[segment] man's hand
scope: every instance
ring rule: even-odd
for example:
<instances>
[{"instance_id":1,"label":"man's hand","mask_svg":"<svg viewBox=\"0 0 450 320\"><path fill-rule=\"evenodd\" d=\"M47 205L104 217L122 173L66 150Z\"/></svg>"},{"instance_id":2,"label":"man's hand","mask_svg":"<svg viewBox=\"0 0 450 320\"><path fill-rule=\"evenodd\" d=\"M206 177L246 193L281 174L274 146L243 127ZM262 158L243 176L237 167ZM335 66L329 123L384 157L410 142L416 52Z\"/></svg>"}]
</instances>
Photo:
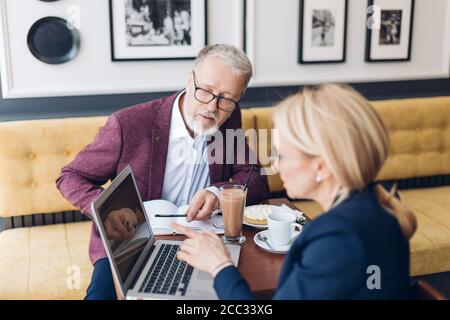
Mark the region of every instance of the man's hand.
<instances>
[{"instance_id":1,"label":"man's hand","mask_svg":"<svg viewBox=\"0 0 450 320\"><path fill-rule=\"evenodd\" d=\"M131 209L127 208L121 208L123 209L111 211L104 222L105 231L109 239L120 240L125 240L133 235L139 226L139 224L135 213Z\"/></svg>"},{"instance_id":2,"label":"man's hand","mask_svg":"<svg viewBox=\"0 0 450 320\"><path fill-rule=\"evenodd\" d=\"M189 222L195 220L205 220L209 218L213 210L219 209L219 202L215 194L205 189L204 189L197 192L194 196L186 212L187 216L187 221Z\"/></svg>"}]
</instances>

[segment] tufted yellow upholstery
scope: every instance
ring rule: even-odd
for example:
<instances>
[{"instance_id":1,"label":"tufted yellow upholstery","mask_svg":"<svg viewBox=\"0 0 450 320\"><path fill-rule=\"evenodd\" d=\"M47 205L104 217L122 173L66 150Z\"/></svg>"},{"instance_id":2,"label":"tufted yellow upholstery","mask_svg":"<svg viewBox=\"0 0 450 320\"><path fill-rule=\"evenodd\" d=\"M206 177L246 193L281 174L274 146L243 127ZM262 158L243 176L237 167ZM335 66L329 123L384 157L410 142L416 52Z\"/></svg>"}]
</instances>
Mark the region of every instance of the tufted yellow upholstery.
<instances>
[{"instance_id":1,"label":"tufted yellow upholstery","mask_svg":"<svg viewBox=\"0 0 450 320\"><path fill-rule=\"evenodd\" d=\"M438 98L428 98L393 100L374 102L373 105L381 116L388 130L391 141L390 155L379 176L380 180L402 179L446 174L450 174L450 97L440 97Z\"/></svg>"},{"instance_id":2,"label":"tufted yellow upholstery","mask_svg":"<svg viewBox=\"0 0 450 320\"><path fill-rule=\"evenodd\" d=\"M255 121L256 127L258 134L258 140L259 144L258 149L258 157L265 168L271 167L270 166L269 158L271 154L271 145L272 141L270 133L273 126L271 118L273 108L266 108L262 107L252 109L256 119ZM278 174L269 174L268 177L269 187L271 192L276 192L284 190L281 180ZM266 137L266 131L268 135L266 139Z\"/></svg>"},{"instance_id":3,"label":"tufted yellow upholstery","mask_svg":"<svg viewBox=\"0 0 450 320\"><path fill-rule=\"evenodd\" d=\"M37 213L48 213L62 211L76 210L60 194L55 185L55 181L64 165L71 161L82 148L91 142L101 127L106 121L106 117L91 117L87 118L61 119L5 122L0 124L0 148L1 152L0 161L0 217L7 217Z\"/></svg>"},{"instance_id":4,"label":"tufted yellow upholstery","mask_svg":"<svg viewBox=\"0 0 450 320\"><path fill-rule=\"evenodd\" d=\"M2 270L0 285L0 299L83 299L93 271L87 253L91 227L91 222L76 222L78 223L61 224L46 226L37 226L29 228L19 228L5 231L0 234L0 270ZM68 281L72 286L68 287Z\"/></svg>"},{"instance_id":5,"label":"tufted yellow upholstery","mask_svg":"<svg viewBox=\"0 0 450 320\"><path fill-rule=\"evenodd\" d=\"M242 128L245 130L253 128L255 128L255 115L251 109L246 109L242 111Z\"/></svg>"},{"instance_id":6,"label":"tufted yellow upholstery","mask_svg":"<svg viewBox=\"0 0 450 320\"><path fill-rule=\"evenodd\" d=\"M0 216L6 217L40 213L48 213L75 209L60 196L54 185L62 166L69 162L84 146L91 142L101 126L106 122L106 116L67 119L0 122ZM0 299L78 299L84 296L92 271L87 253L91 222L82 222L57 225L14 229L0 233L0 270L9 270L0 276ZM397 179L444 174L450 174L450 97L437 98L392 100L373 103L388 128L391 139L391 151L390 156L380 175L380 179ZM450 186L448 187L409 190L400 192L402 199L417 215L419 228L411 241L411 270L414 275L450 271ZM243 109L243 129L271 129L271 108ZM79 290L67 289L68 268L73 265L80 267L81 285ZM257 150L259 158L267 168L270 151L271 136L266 140L259 135ZM311 217L319 215L322 209L315 203L303 201L294 203ZM269 176L270 191L284 191L279 176Z\"/></svg>"},{"instance_id":7,"label":"tufted yellow upholstery","mask_svg":"<svg viewBox=\"0 0 450 320\"><path fill-rule=\"evenodd\" d=\"M440 272L450 271L450 186L445 187L407 190L399 192L402 200L416 215L418 223L418 229L412 238L410 243L411 249L411 274L417 275Z\"/></svg>"}]
</instances>

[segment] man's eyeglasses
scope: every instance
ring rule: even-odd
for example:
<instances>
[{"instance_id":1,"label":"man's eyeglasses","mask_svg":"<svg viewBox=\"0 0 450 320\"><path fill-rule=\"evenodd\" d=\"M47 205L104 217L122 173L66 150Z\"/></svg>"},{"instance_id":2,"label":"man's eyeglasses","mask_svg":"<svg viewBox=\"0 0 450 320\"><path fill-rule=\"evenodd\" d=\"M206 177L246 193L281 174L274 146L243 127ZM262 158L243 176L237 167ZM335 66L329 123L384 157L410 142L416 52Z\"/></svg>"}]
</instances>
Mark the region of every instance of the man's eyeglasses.
<instances>
[{"instance_id":1,"label":"man's eyeglasses","mask_svg":"<svg viewBox=\"0 0 450 320\"><path fill-rule=\"evenodd\" d=\"M202 103L208 104L215 99L217 99L217 108L223 111L227 112L231 112L238 106L239 102L225 97L216 95L209 91L202 88L198 87L196 81L195 73L196 72L192 71L193 75L195 92L194 96L196 100Z\"/></svg>"}]
</instances>

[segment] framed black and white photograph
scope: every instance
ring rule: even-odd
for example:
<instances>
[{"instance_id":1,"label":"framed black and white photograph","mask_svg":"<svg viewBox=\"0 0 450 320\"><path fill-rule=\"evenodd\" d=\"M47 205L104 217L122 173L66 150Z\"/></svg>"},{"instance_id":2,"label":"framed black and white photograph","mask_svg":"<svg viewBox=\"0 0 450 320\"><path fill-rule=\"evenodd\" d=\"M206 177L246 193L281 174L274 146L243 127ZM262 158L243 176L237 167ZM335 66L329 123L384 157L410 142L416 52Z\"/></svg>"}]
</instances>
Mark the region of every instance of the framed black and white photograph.
<instances>
[{"instance_id":1,"label":"framed black and white photograph","mask_svg":"<svg viewBox=\"0 0 450 320\"><path fill-rule=\"evenodd\" d=\"M347 4L347 0L300 0L299 46L299 53L298 62L302 64L311 63L328 63L345 62L346 48Z\"/></svg>"},{"instance_id":2,"label":"framed black and white photograph","mask_svg":"<svg viewBox=\"0 0 450 320\"><path fill-rule=\"evenodd\" d=\"M402 61L409 61L411 58L411 47L413 27L414 5L414 0L369 0L368 5L367 33L366 40L366 61L371 62Z\"/></svg>"},{"instance_id":3,"label":"framed black and white photograph","mask_svg":"<svg viewBox=\"0 0 450 320\"><path fill-rule=\"evenodd\" d=\"M110 0L111 48L113 61L146 60L185 59L193 59L206 44L207 40L207 15L206 0Z\"/></svg>"}]
</instances>

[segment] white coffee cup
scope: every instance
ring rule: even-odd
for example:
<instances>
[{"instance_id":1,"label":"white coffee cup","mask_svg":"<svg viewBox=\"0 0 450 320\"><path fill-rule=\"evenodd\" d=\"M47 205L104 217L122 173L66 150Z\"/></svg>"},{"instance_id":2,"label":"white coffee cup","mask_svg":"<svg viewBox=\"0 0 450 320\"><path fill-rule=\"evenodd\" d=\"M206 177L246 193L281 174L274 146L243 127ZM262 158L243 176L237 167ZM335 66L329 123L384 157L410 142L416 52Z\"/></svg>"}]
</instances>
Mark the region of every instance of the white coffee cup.
<instances>
[{"instance_id":1,"label":"white coffee cup","mask_svg":"<svg viewBox=\"0 0 450 320\"><path fill-rule=\"evenodd\" d=\"M296 222L296 215L288 212L277 212L269 215L267 219L270 238L272 243L276 245L282 246L289 245L294 237L295 231L297 228L300 232L302 230L302 226Z\"/></svg>"}]
</instances>

